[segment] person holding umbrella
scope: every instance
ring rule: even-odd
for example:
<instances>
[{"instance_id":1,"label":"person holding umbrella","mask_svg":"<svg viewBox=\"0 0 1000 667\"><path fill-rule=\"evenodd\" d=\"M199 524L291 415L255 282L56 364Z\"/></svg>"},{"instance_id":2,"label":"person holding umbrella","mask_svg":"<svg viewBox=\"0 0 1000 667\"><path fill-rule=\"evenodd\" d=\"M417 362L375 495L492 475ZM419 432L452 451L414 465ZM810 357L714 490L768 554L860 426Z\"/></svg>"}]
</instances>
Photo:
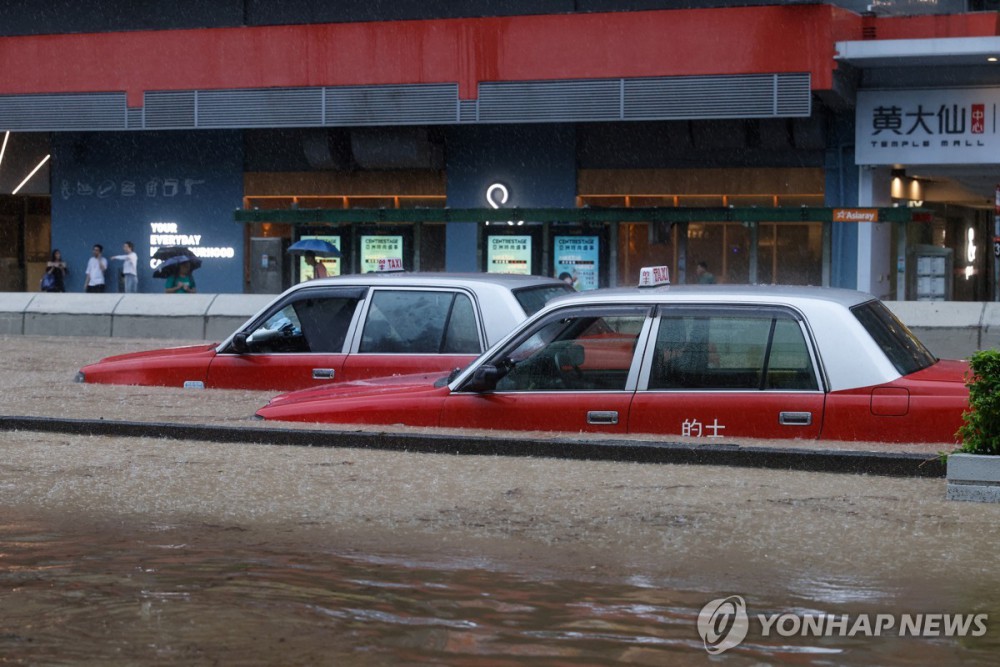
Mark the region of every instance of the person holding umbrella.
<instances>
[{"instance_id":1,"label":"person holding umbrella","mask_svg":"<svg viewBox=\"0 0 1000 667\"><path fill-rule=\"evenodd\" d=\"M314 278L324 278L329 276L325 264L317 258L321 256L330 257L341 257L340 251L331 243L325 240L316 238L307 238L298 241L289 246L287 252L291 254L300 254L307 265L312 268Z\"/></svg>"},{"instance_id":2,"label":"person holding umbrella","mask_svg":"<svg viewBox=\"0 0 1000 667\"><path fill-rule=\"evenodd\" d=\"M168 277L165 288L165 293L197 293L196 285L191 270L191 261L181 261L177 263L177 270Z\"/></svg>"},{"instance_id":3,"label":"person holding umbrella","mask_svg":"<svg viewBox=\"0 0 1000 667\"><path fill-rule=\"evenodd\" d=\"M311 251L304 252L303 258L307 265L311 266L313 270L313 278L324 278L328 277L327 269L323 263L317 259L315 252Z\"/></svg>"}]
</instances>

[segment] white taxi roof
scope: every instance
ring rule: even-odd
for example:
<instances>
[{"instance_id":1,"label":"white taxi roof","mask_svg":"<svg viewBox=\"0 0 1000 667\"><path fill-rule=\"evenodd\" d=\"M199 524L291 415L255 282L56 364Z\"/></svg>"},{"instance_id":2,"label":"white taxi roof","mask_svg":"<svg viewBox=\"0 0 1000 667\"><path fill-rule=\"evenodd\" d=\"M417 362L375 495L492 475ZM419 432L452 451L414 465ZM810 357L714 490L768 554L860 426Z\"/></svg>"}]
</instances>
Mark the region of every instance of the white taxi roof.
<instances>
[{"instance_id":1,"label":"white taxi roof","mask_svg":"<svg viewBox=\"0 0 1000 667\"><path fill-rule=\"evenodd\" d=\"M655 287L635 287L603 289L556 297L547 306L552 306L567 300L582 302L661 303L684 302L709 302L716 301L748 303L764 302L775 305L793 305L797 303L822 301L848 308L875 299L871 294L849 289L803 286L763 285L717 285L666 285Z\"/></svg>"}]
</instances>

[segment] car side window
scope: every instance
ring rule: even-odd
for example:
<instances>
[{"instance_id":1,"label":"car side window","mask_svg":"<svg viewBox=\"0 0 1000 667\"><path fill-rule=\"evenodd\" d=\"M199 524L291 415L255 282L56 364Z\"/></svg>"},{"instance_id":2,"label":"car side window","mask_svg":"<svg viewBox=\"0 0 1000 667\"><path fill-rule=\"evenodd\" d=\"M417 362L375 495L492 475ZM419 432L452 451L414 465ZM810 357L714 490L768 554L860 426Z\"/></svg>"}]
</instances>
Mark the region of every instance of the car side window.
<instances>
[{"instance_id":1,"label":"car side window","mask_svg":"<svg viewBox=\"0 0 1000 667\"><path fill-rule=\"evenodd\" d=\"M497 366L502 375L496 386L495 391L624 391L646 312L642 310L627 314L581 315L553 319L502 356Z\"/></svg>"},{"instance_id":2,"label":"car side window","mask_svg":"<svg viewBox=\"0 0 1000 667\"><path fill-rule=\"evenodd\" d=\"M359 348L360 353L437 354L441 353L478 354L481 350L478 325L474 306L467 294L450 291L382 290L373 293Z\"/></svg>"},{"instance_id":3,"label":"car side window","mask_svg":"<svg viewBox=\"0 0 1000 667\"><path fill-rule=\"evenodd\" d=\"M341 353L359 299L350 297L309 297L289 303L271 315L251 333L247 340L251 352L286 353Z\"/></svg>"},{"instance_id":4,"label":"car side window","mask_svg":"<svg viewBox=\"0 0 1000 667\"><path fill-rule=\"evenodd\" d=\"M817 390L817 377L800 324L789 316L774 314L688 314L678 313L661 315L655 344L649 382L649 389L721 390Z\"/></svg>"}]
</instances>

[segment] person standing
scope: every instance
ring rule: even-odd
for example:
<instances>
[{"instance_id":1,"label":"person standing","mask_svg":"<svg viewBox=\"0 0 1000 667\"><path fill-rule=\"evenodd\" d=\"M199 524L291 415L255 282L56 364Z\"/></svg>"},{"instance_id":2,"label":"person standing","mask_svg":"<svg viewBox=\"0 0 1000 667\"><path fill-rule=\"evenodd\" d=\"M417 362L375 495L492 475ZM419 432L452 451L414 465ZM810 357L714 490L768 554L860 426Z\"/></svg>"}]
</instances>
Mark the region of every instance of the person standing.
<instances>
[{"instance_id":1,"label":"person standing","mask_svg":"<svg viewBox=\"0 0 1000 667\"><path fill-rule=\"evenodd\" d=\"M313 278L325 278L329 276L326 268L322 261L318 259L315 253L311 251L307 251L304 255L304 259L305 263L313 268Z\"/></svg>"},{"instance_id":2,"label":"person standing","mask_svg":"<svg viewBox=\"0 0 1000 667\"><path fill-rule=\"evenodd\" d=\"M715 276L708 269L707 261L702 260L697 263L696 270L698 284L716 284Z\"/></svg>"},{"instance_id":3,"label":"person standing","mask_svg":"<svg viewBox=\"0 0 1000 667\"><path fill-rule=\"evenodd\" d=\"M85 292L92 293L99 293L105 291L105 272L108 266L106 258L102 257L103 247L101 244L94 244L92 251L92 256L88 261L85 273L85 281L84 286Z\"/></svg>"},{"instance_id":4,"label":"person standing","mask_svg":"<svg viewBox=\"0 0 1000 667\"><path fill-rule=\"evenodd\" d=\"M134 244L130 241L126 241L123 245L124 254L111 257L111 260L123 260L122 273L124 277L124 291L127 293L136 293L138 284L137 273L137 255L134 251Z\"/></svg>"},{"instance_id":5,"label":"person standing","mask_svg":"<svg viewBox=\"0 0 1000 667\"><path fill-rule=\"evenodd\" d=\"M59 249L54 249L46 266L46 275L43 279L42 286L43 291L56 292L65 292L65 277L68 272L67 264L63 260ZM45 288L46 282L49 282L50 286Z\"/></svg>"}]
</instances>

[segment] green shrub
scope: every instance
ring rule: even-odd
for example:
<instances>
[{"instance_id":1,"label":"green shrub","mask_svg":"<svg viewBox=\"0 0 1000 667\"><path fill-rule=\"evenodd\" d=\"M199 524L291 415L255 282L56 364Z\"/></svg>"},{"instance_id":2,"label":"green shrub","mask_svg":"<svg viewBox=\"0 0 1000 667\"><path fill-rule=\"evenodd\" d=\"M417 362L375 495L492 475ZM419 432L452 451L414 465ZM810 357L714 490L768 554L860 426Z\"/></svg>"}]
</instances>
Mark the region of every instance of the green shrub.
<instances>
[{"instance_id":1,"label":"green shrub","mask_svg":"<svg viewBox=\"0 0 1000 667\"><path fill-rule=\"evenodd\" d=\"M1000 455L1000 350L990 349L975 352L970 358L970 369L966 384L970 390L970 409L963 413L964 423L957 432L963 443L959 451L972 454Z\"/></svg>"}]
</instances>

